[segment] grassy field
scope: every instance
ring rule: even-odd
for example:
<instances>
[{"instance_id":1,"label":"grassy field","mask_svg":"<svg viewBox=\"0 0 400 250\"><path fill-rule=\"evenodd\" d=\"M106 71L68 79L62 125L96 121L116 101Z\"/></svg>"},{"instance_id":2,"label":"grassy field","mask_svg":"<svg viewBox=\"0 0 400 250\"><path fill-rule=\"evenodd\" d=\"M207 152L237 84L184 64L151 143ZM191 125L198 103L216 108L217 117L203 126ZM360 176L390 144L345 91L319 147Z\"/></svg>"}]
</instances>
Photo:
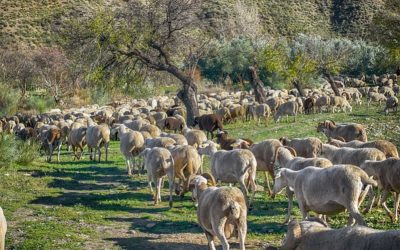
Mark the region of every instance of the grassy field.
<instances>
[{"instance_id":1,"label":"grassy field","mask_svg":"<svg viewBox=\"0 0 400 250\"><path fill-rule=\"evenodd\" d=\"M101 164L90 162L87 155L82 161L73 161L70 153L64 151L61 159L62 163L45 163L42 158L29 167L5 166L0 168L0 203L8 220L9 227L6 242L6 249L141 249L206 249L206 239L197 223L195 207L187 194L183 200L174 196L174 208L168 209L166 185L162 192L163 203L154 207L147 185L145 176L136 176L131 178L126 175L124 160L119 151L119 142L112 142L109 162ZM379 111L383 108L362 106L354 108L354 112L350 114L336 114L300 115L295 123L285 121L275 125L271 119L268 126L258 125L254 122L239 122L226 127L231 135L250 138L256 141L284 136L295 137L316 136L325 140L324 136L316 133L315 127L317 123L326 119L332 119L339 122L359 122L367 125L369 139L385 138L400 146L399 115L386 116ZM270 199L265 192L257 192L254 208L249 214L248 219L249 230L246 245L250 249L259 249L268 244L278 246L286 231L286 226L281 223L284 219L287 205L285 195L280 195L274 200ZM364 216L369 226L380 229L398 228L398 224L392 224L381 207ZM335 227L344 226L348 220L344 212L330 218L330 226ZM296 203L293 217L300 219L300 214ZM259 175L257 184L264 185L263 178ZM237 241L232 239L234 249L238 246ZM389 206L394 207L390 200Z\"/></svg>"}]
</instances>

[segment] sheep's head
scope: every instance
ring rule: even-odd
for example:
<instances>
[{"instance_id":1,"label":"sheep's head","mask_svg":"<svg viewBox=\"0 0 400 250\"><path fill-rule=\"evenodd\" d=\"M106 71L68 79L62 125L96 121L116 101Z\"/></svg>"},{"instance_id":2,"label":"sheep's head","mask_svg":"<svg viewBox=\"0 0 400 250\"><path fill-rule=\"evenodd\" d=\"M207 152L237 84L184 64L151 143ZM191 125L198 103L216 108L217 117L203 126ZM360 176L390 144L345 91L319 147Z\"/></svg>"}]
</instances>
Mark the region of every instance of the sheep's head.
<instances>
[{"instance_id":1,"label":"sheep's head","mask_svg":"<svg viewBox=\"0 0 400 250\"><path fill-rule=\"evenodd\" d=\"M274 199L276 195L280 193L284 188L288 186L286 177L285 176L285 170L287 170L283 168L279 170L278 171L275 175L274 184L271 196Z\"/></svg>"},{"instance_id":2,"label":"sheep's head","mask_svg":"<svg viewBox=\"0 0 400 250\"><path fill-rule=\"evenodd\" d=\"M192 199L195 203L196 208L198 205L198 200L200 196L201 192L201 190L209 186L216 186L216 182L214 178L211 174L207 173L203 173L202 175L194 175L189 176L189 189L192 193Z\"/></svg>"}]
</instances>

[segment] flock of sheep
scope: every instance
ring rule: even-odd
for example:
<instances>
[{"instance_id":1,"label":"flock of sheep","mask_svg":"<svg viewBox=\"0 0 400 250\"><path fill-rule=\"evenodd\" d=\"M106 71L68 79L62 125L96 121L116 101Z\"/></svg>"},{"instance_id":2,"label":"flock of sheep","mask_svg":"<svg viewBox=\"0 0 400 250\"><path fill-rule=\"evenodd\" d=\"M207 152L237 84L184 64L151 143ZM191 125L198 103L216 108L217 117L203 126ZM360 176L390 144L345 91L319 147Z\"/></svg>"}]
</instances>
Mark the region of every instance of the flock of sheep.
<instances>
[{"instance_id":1,"label":"flock of sheep","mask_svg":"<svg viewBox=\"0 0 400 250\"><path fill-rule=\"evenodd\" d=\"M393 222L397 222L400 197L400 161L396 146L387 140L368 141L366 130L362 124L337 124L331 120L317 124L317 130L328 137L327 144L316 138L291 138L269 139L256 143L247 138L232 138L224 129L224 124L242 120L254 119L267 121L271 115L277 123L282 117L295 116L300 113L352 111L351 103L360 104L363 96L370 102L387 102L383 111L397 110L399 89L396 75L386 75L376 79L380 87L363 87L358 79L357 87L350 87L338 78L337 83L342 96L334 96L328 83L317 89L305 89L306 97L299 97L296 90L266 90L268 98L265 104L256 103L252 94L245 91L202 94L198 96L201 115L195 119L196 128L187 126L185 119L186 111L177 99L164 96L137 100L125 104L117 103L102 107L95 105L78 109L56 110L41 115L26 115L18 114L0 119L0 129L2 133L14 133L22 140L35 139L40 142L49 162L56 152L58 162L62 145L66 145L72 153L75 160L81 160L86 145L91 159L101 161L101 149L104 148L106 162L110 139L120 140L120 150L126 161L128 176L146 170L149 185L155 204L161 202L161 189L165 175L169 183L169 206L173 206L173 193L182 196L190 190L197 207L198 221L208 240L210 249L215 249L214 238L218 237L224 249L229 249L228 239L234 236L240 240L240 248L244 250L247 230L247 212L251 210L255 192L259 189L256 183L256 171L265 173L266 187L272 198L285 189L288 199L288 211L284 223L289 222L288 231L280 249L395 249L400 247L400 231L380 231L368 228L359 210L360 205L368 195L367 213L372 207L382 205ZM330 229L326 223L326 215L336 214L344 211L349 214L348 227L340 229ZM294 195L297 200L304 221L299 222L291 218ZM4 237L6 229L5 219L0 208L0 249L4 249ZM394 193L394 213L387 206L386 201L390 193ZM210 173L204 173L203 167L203 157L210 157ZM233 184L238 183L240 187L224 186L220 183ZM317 213L317 217L310 217L309 212ZM269 177L274 181L271 188Z\"/></svg>"}]
</instances>

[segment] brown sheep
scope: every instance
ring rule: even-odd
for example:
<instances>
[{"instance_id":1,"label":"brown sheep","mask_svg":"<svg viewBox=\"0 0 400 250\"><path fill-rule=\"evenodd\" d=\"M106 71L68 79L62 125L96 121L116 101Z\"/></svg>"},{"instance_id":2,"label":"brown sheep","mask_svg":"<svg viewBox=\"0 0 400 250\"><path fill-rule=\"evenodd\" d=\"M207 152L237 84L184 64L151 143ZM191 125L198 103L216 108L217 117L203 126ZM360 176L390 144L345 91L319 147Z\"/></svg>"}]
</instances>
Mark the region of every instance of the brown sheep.
<instances>
[{"instance_id":1,"label":"brown sheep","mask_svg":"<svg viewBox=\"0 0 400 250\"><path fill-rule=\"evenodd\" d=\"M328 142L332 145L339 147L363 148L374 148L378 149L384 153L387 158L393 157L395 158L399 158L399 156L397 148L394 144L386 140L379 140L366 142L362 142L357 140L349 141L351 142L346 142L339 140L330 138Z\"/></svg>"},{"instance_id":2,"label":"brown sheep","mask_svg":"<svg viewBox=\"0 0 400 250\"><path fill-rule=\"evenodd\" d=\"M304 102L304 110L305 114L310 114L314 113L314 108L316 101L317 100L313 97L311 97L307 98Z\"/></svg>"},{"instance_id":3,"label":"brown sheep","mask_svg":"<svg viewBox=\"0 0 400 250\"><path fill-rule=\"evenodd\" d=\"M367 136L366 131L363 125L359 124L338 124L338 126L335 122L331 121L326 121L318 124L317 128L317 132L322 132L329 138L336 138L341 137L345 139L345 141L359 140L365 142L367 141Z\"/></svg>"},{"instance_id":4,"label":"brown sheep","mask_svg":"<svg viewBox=\"0 0 400 250\"><path fill-rule=\"evenodd\" d=\"M175 117L168 117L164 119L164 129L173 130L176 134L177 130L182 131L183 127L184 129L184 124L178 119Z\"/></svg>"},{"instance_id":5,"label":"brown sheep","mask_svg":"<svg viewBox=\"0 0 400 250\"><path fill-rule=\"evenodd\" d=\"M304 138L301 139L299 138L288 139L287 137L283 137L279 139L281 143L285 146L291 147L291 148L295 149L297 155L303 157L308 158L312 158L317 157L321 151L322 147L322 141L316 137Z\"/></svg>"},{"instance_id":6,"label":"brown sheep","mask_svg":"<svg viewBox=\"0 0 400 250\"><path fill-rule=\"evenodd\" d=\"M195 117L195 121L194 119L195 124L193 125L199 125L200 130L203 130L207 132L207 139L209 134L210 132L211 134L211 138L215 137L214 136L213 131L218 130L216 129L223 130L223 126L219 116L218 116L214 114L207 114L199 117Z\"/></svg>"}]
</instances>

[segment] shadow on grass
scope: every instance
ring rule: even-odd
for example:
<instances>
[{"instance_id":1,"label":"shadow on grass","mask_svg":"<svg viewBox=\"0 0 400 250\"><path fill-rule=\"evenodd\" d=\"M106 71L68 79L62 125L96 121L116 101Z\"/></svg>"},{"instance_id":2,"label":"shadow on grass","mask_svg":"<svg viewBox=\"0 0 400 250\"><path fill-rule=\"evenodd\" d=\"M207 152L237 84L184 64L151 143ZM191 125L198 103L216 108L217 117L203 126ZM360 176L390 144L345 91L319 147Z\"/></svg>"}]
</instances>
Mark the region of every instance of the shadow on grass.
<instances>
[{"instance_id":1,"label":"shadow on grass","mask_svg":"<svg viewBox=\"0 0 400 250\"><path fill-rule=\"evenodd\" d=\"M36 199L31 202L31 204L37 204L59 206L59 205L66 206L74 206L78 204L88 207L94 210L113 211L122 211L136 213L155 213L167 211L170 208L166 207L152 207L138 208L134 207L134 204L130 204L129 201L140 202L143 204L145 202L152 203L152 198L150 194L140 193L131 193L99 194L88 193L74 192L67 192L55 197L53 196L43 196Z\"/></svg>"},{"instance_id":2,"label":"shadow on grass","mask_svg":"<svg viewBox=\"0 0 400 250\"><path fill-rule=\"evenodd\" d=\"M202 230L198 224L187 221L174 221L161 219L161 220L154 219L140 218L122 218L118 217L118 218L113 217L106 220L117 222L125 222L132 223L130 229L133 230L140 230L140 232L155 234L166 234L187 233L202 233ZM150 224L155 224L151 228L146 226Z\"/></svg>"},{"instance_id":3,"label":"shadow on grass","mask_svg":"<svg viewBox=\"0 0 400 250\"><path fill-rule=\"evenodd\" d=\"M183 243L173 242L157 242L157 238L145 237L133 237L131 238L108 238L105 240L113 241L117 245L123 249L138 249L142 248L142 249L165 250L189 250L206 249L206 245L202 245L197 243L190 243L191 239L175 239ZM236 248L235 244L230 244L232 245Z\"/></svg>"}]
</instances>

